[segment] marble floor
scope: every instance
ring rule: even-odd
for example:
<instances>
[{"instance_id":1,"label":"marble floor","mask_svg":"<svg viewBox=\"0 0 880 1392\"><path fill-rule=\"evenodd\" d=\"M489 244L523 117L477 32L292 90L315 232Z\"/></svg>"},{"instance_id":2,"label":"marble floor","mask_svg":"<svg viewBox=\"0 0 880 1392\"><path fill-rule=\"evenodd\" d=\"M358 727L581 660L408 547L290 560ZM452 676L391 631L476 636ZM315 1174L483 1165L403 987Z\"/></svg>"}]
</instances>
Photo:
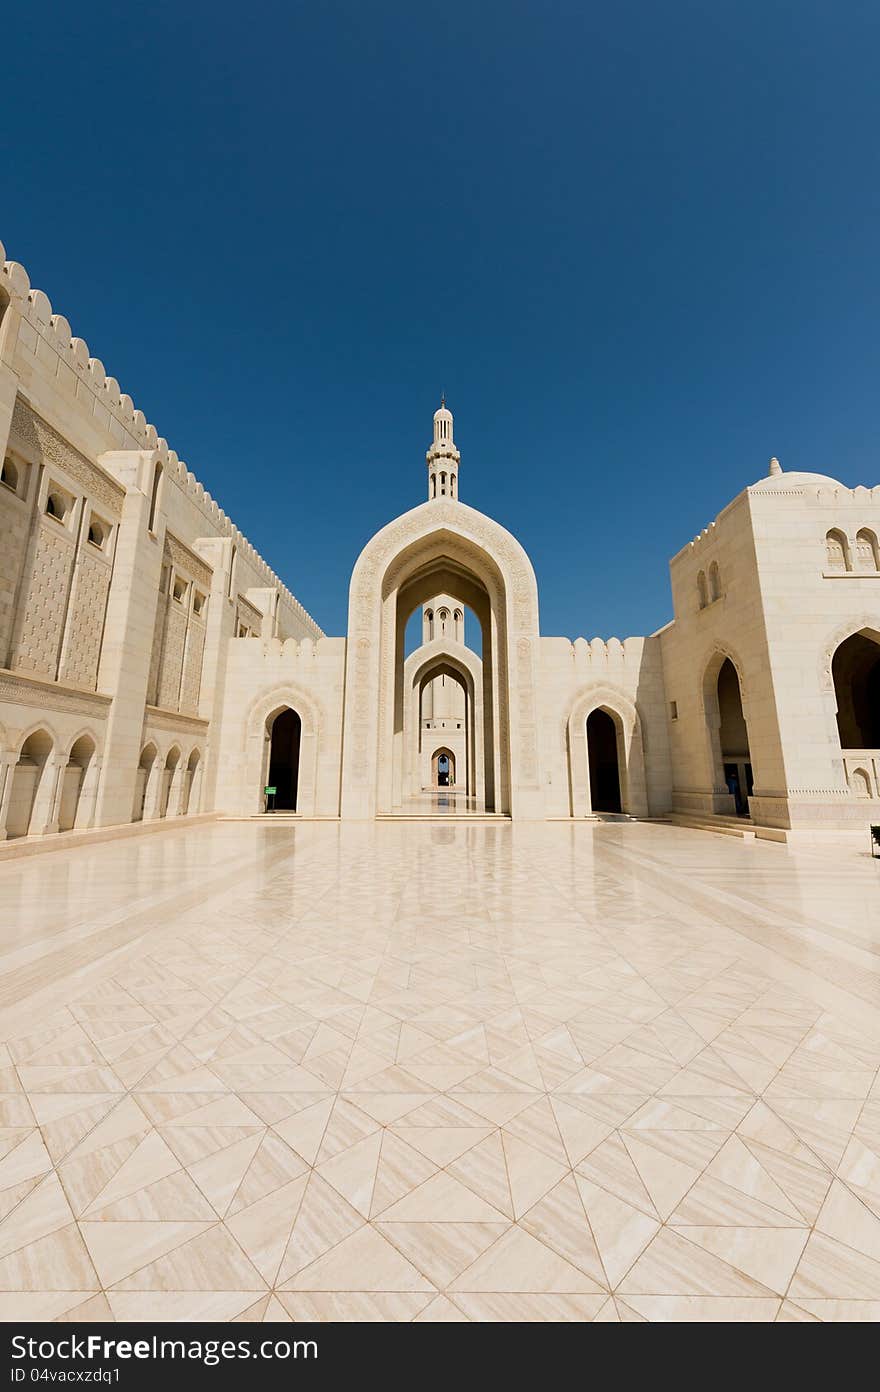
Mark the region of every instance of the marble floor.
<instances>
[{"instance_id":1,"label":"marble floor","mask_svg":"<svg viewBox=\"0 0 880 1392\"><path fill-rule=\"evenodd\" d=\"M519 826L458 821L442 824L215 823L0 863L0 1309L7 1320L766 1321L876 1320L880 1314L880 866L861 848L794 849L647 823Z\"/></svg>"}]
</instances>

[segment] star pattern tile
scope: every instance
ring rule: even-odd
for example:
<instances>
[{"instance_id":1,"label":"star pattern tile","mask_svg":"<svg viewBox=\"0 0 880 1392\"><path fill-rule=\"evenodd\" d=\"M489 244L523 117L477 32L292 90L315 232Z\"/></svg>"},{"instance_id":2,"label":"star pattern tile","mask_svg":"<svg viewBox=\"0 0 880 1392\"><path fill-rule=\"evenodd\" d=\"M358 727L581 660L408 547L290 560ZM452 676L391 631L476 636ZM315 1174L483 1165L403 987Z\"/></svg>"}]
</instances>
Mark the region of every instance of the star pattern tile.
<instances>
[{"instance_id":1,"label":"star pattern tile","mask_svg":"<svg viewBox=\"0 0 880 1392\"><path fill-rule=\"evenodd\" d=\"M403 823L365 827L212 825L84 849L0 865L4 943L0 974L5 1041L0 1048L0 1300L6 1320L699 1321L877 1320L880 1315L880 966L847 938L845 912L828 908L830 883L862 918L872 871L853 854L794 851L661 826L421 826ZM107 924L124 924L130 895L138 925L101 954ZM44 904L30 926L27 905L39 886L55 915L52 928Z\"/></svg>"}]
</instances>

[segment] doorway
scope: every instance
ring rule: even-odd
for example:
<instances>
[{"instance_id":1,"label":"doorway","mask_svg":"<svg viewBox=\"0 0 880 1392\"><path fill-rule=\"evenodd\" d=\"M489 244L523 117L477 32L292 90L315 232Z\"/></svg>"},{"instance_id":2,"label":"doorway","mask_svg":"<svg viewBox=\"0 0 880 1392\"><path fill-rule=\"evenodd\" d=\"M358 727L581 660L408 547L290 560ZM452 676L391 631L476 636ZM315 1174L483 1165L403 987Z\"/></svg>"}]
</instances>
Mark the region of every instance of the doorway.
<instances>
[{"instance_id":1,"label":"doorway","mask_svg":"<svg viewBox=\"0 0 880 1392\"><path fill-rule=\"evenodd\" d=\"M749 799L753 791L753 778L747 726L744 716L739 678L736 668L730 658L725 658L720 668L717 681L717 692L720 721L719 733L725 788L734 800L735 815L742 817L749 817Z\"/></svg>"},{"instance_id":2,"label":"doorway","mask_svg":"<svg viewBox=\"0 0 880 1392\"><path fill-rule=\"evenodd\" d=\"M611 715L603 709L595 709L589 715L586 722L591 803L592 812L605 812L620 813L622 809L617 732L617 727Z\"/></svg>"},{"instance_id":3,"label":"doorway","mask_svg":"<svg viewBox=\"0 0 880 1392\"><path fill-rule=\"evenodd\" d=\"M276 789L274 796L274 811L295 811L297 804L302 723L299 714L291 708L285 708L272 719L270 727L270 747L266 785Z\"/></svg>"},{"instance_id":4,"label":"doorway","mask_svg":"<svg viewBox=\"0 0 880 1392\"><path fill-rule=\"evenodd\" d=\"M433 786L440 788L452 787L456 784L455 756L450 750L444 749L435 752L432 759Z\"/></svg>"}]
</instances>

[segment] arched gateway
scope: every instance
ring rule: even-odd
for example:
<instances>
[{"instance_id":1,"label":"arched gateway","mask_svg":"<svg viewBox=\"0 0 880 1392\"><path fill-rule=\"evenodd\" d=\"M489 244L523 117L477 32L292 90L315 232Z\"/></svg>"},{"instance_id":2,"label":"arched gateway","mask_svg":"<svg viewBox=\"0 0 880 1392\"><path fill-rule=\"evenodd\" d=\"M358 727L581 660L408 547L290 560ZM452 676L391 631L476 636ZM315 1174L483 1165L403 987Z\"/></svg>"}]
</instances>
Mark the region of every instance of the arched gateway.
<instances>
[{"instance_id":1,"label":"arched gateway","mask_svg":"<svg viewBox=\"0 0 880 1392\"><path fill-rule=\"evenodd\" d=\"M537 590L532 564L516 539L495 521L460 502L456 494L434 486L437 477L458 475L458 452L452 440L452 415L443 407L435 414L433 446L428 452L429 500L390 523L370 540L355 564L350 587L345 693L341 809L344 818L367 818L402 810L404 802L404 635L408 616L438 594L453 594L474 612L482 631L482 701L485 759L485 810L515 817L542 818L543 792L539 776L536 670L539 636Z\"/></svg>"},{"instance_id":2,"label":"arched gateway","mask_svg":"<svg viewBox=\"0 0 880 1392\"><path fill-rule=\"evenodd\" d=\"M247 816L285 809L300 817L366 821L390 817L485 816L530 821L584 820L608 814L640 817L661 809L668 796L668 754L660 639L594 640L541 637L536 577L525 549L502 525L461 501L452 415L443 404L434 416L433 442L427 453L427 500L387 524L367 543L352 569L346 637L299 641L274 634L271 613L264 617L263 636L239 638L228 645L222 734L209 797Z\"/></svg>"}]
</instances>

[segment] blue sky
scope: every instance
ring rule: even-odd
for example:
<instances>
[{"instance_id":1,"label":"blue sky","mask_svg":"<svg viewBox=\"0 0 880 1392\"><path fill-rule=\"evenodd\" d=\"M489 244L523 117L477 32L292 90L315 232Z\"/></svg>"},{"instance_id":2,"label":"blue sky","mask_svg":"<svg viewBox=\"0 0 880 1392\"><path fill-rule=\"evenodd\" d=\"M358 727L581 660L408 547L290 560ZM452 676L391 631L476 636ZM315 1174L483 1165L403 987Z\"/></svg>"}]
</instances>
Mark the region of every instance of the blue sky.
<instances>
[{"instance_id":1,"label":"blue sky","mask_svg":"<svg viewBox=\"0 0 880 1392\"><path fill-rule=\"evenodd\" d=\"M4 76L0 96L0 237L50 299L329 633L345 632L349 572L360 547L384 521L423 500L431 417L443 388L455 413L463 500L496 516L522 540L538 571L543 632L571 637L649 632L671 617L666 561L777 454L785 467L828 471L848 484L876 482L880 417L878 325L880 8L851 0L671 0L525 0L430 3L204 3L33 3L4 13Z\"/></svg>"}]
</instances>

